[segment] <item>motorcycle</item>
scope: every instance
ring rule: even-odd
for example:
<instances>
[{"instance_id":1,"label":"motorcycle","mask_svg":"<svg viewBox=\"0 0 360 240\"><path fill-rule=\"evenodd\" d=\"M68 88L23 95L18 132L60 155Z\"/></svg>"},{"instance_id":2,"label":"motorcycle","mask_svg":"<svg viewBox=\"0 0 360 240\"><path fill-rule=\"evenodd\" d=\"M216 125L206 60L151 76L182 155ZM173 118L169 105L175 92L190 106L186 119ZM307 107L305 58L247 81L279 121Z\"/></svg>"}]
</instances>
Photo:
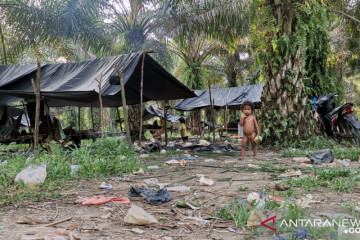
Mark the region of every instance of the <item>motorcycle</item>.
<instances>
[{"instance_id":1,"label":"motorcycle","mask_svg":"<svg viewBox=\"0 0 360 240\"><path fill-rule=\"evenodd\" d=\"M335 138L339 141L345 139L352 140L354 144L360 145L360 124L358 119L354 113L353 104L351 103L346 103L340 107L335 108L335 103L329 103L334 97L338 96L338 93L332 93L321 97L316 101L314 110L315 116L319 121L321 125L320 130L325 133L329 137Z\"/></svg>"}]
</instances>

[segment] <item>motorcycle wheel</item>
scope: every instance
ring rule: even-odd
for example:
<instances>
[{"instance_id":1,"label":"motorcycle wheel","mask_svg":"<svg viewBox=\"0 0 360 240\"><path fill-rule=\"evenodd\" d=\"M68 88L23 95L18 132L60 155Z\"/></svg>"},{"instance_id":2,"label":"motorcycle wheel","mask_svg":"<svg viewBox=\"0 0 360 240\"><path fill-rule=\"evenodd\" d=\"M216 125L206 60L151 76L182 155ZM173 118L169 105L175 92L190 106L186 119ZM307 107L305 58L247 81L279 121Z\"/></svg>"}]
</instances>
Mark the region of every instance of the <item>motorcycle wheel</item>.
<instances>
[{"instance_id":1,"label":"motorcycle wheel","mask_svg":"<svg viewBox=\"0 0 360 240\"><path fill-rule=\"evenodd\" d=\"M352 142L356 145L360 145L360 129L352 125L350 122L346 121L346 129L348 134L351 135L352 135Z\"/></svg>"}]
</instances>

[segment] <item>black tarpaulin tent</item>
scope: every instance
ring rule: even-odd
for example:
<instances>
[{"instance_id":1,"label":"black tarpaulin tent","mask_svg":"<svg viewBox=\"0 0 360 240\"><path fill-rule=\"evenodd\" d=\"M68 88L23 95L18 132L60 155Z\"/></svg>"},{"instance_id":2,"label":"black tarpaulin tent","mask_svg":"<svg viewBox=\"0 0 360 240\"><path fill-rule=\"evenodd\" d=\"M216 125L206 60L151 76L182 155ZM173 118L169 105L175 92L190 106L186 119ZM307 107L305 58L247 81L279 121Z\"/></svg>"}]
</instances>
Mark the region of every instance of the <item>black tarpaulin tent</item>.
<instances>
[{"instance_id":1,"label":"black tarpaulin tent","mask_svg":"<svg viewBox=\"0 0 360 240\"><path fill-rule=\"evenodd\" d=\"M146 121L156 116L162 118L164 118L164 110L155 109L151 106L147 107L146 108L146 112L145 112L143 117L143 121ZM182 117L185 119L188 117L186 116L182 116L170 114L167 114L167 121L170 121L174 123L174 122L178 122L181 117Z\"/></svg>"},{"instance_id":2,"label":"black tarpaulin tent","mask_svg":"<svg viewBox=\"0 0 360 240\"><path fill-rule=\"evenodd\" d=\"M258 107L260 106L263 87L263 84L256 84L258 85L253 85L238 87L229 88L211 89L211 96L214 101L214 108L225 108L226 106L229 108L237 108L242 105L245 101L252 101ZM210 99L209 90L195 90L195 92L198 96L197 97L184 99L177 104L174 108L180 111L191 111L211 106L210 105Z\"/></svg>"},{"instance_id":3,"label":"black tarpaulin tent","mask_svg":"<svg viewBox=\"0 0 360 240\"><path fill-rule=\"evenodd\" d=\"M104 107L117 107L122 106L120 90L120 85L109 85L109 76L118 75L114 66L121 71L124 69L124 81L127 104L138 104L140 100L141 61L143 52L135 53L80 62L53 64L47 64L42 66L41 71L41 96L46 102L49 107L70 106L88 107L95 106L99 106L98 87L97 79L102 79L101 89L102 93ZM169 73L149 55L145 54L144 69L143 96L144 101L155 100L169 100L193 97L196 96L193 92ZM0 103L4 104L20 100L25 100L30 102L35 100L35 96L30 79L36 79L36 66L32 65L26 65L24 66L0 66Z\"/></svg>"}]
</instances>

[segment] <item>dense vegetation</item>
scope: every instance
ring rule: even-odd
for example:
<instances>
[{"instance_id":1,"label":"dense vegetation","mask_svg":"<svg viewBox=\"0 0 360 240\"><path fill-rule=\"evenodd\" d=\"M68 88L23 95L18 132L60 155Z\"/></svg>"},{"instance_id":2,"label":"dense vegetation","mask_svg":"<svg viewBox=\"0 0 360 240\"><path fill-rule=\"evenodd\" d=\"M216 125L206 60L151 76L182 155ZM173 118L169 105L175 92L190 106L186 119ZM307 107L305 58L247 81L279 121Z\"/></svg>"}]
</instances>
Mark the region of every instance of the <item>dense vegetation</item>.
<instances>
[{"instance_id":1,"label":"dense vegetation","mask_svg":"<svg viewBox=\"0 0 360 240\"><path fill-rule=\"evenodd\" d=\"M19 64L36 62L36 56L40 56L42 62L77 61L92 58L153 49L155 58L168 70L191 88L196 89L205 89L210 85L214 87L236 86L260 83L265 83L263 107L261 114L262 131L269 142L285 142L299 137L306 138L313 133L310 112L310 98L338 90L347 99L359 104L359 62L360 46L358 42L360 18L360 2L347 0L343 1L287 0L208 0L204 1L184 0L180 1L166 0L161 1L139 0L116 1L93 0L61 0L57 1L41 0L5 0L0 3L1 14L0 29L0 60L2 64ZM130 109L130 119L137 121L133 116L139 114L139 109L136 105ZM116 111L109 111L107 117L109 124L116 115ZM85 125L89 126L88 112L84 110L83 117ZM199 112L192 115L192 121L199 121ZM234 121L236 117L233 111L231 117Z\"/></svg>"}]
</instances>

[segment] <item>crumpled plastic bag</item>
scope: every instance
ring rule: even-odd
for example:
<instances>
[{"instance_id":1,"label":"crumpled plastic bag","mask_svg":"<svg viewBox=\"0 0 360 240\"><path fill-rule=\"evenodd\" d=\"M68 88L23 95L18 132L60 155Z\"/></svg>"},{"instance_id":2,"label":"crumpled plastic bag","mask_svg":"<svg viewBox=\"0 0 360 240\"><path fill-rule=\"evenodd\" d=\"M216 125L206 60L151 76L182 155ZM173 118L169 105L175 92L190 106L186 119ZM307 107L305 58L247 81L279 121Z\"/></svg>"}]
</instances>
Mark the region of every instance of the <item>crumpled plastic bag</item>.
<instances>
[{"instance_id":1,"label":"crumpled plastic bag","mask_svg":"<svg viewBox=\"0 0 360 240\"><path fill-rule=\"evenodd\" d=\"M98 196L94 196L90 198L84 198L77 201L83 205L99 205L107 203L113 201L122 204L129 204L131 203L129 198L125 197L110 197Z\"/></svg>"},{"instance_id":2,"label":"crumpled plastic bag","mask_svg":"<svg viewBox=\"0 0 360 240\"><path fill-rule=\"evenodd\" d=\"M314 152L312 158L311 156L311 161L315 164L319 164L332 163L334 160L334 155L332 150L330 149L324 149Z\"/></svg>"},{"instance_id":3,"label":"crumpled plastic bag","mask_svg":"<svg viewBox=\"0 0 360 240\"><path fill-rule=\"evenodd\" d=\"M127 214L124 219L125 222L130 224L143 225L153 225L158 224L158 222L153 216L148 213L143 209L135 205L132 205L130 209L128 210Z\"/></svg>"},{"instance_id":4,"label":"crumpled plastic bag","mask_svg":"<svg viewBox=\"0 0 360 240\"><path fill-rule=\"evenodd\" d=\"M293 236L293 239L300 240L309 240L309 235L307 229L303 227L301 227L293 234L292 238Z\"/></svg>"},{"instance_id":5,"label":"crumpled plastic bag","mask_svg":"<svg viewBox=\"0 0 360 240\"><path fill-rule=\"evenodd\" d=\"M145 198L148 202L154 205L160 205L166 202L168 202L172 200L173 199L171 193L165 188L159 190L143 189L135 187L132 186L129 192L129 196L132 197L141 197Z\"/></svg>"},{"instance_id":6,"label":"crumpled plastic bag","mask_svg":"<svg viewBox=\"0 0 360 240\"><path fill-rule=\"evenodd\" d=\"M47 175L46 170L46 163L44 162L39 165L34 166L30 166L18 173L15 179L15 182L17 182L21 180L27 185L31 185L30 186L42 183L44 183Z\"/></svg>"}]
</instances>

